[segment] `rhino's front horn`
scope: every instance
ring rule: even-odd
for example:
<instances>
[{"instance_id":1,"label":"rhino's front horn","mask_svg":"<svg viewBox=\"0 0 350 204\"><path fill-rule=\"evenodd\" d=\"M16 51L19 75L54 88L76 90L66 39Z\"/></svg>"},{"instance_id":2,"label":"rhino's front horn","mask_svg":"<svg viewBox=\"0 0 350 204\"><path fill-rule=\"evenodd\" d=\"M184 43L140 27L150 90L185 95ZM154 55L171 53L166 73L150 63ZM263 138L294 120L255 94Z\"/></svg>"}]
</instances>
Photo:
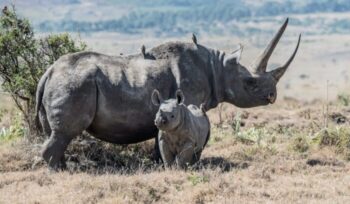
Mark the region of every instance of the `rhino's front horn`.
<instances>
[{"instance_id":1,"label":"rhino's front horn","mask_svg":"<svg viewBox=\"0 0 350 204\"><path fill-rule=\"evenodd\" d=\"M287 18L284 23L271 41L268 46L267 46L263 52L255 61L251 66L252 70L253 70L258 73L260 72L261 73L265 72L267 67L268 61L275 48L284 32L288 24L288 18Z\"/></svg>"},{"instance_id":2,"label":"rhino's front horn","mask_svg":"<svg viewBox=\"0 0 350 204\"><path fill-rule=\"evenodd\" d=\"M284 65L274 70L273 70L270 72L274 78L278 81L283 75L290 64L293 60L298 50L301 39L301 34L299 34L298 42L296 47L292 55Z\"/></svg>"}]
</instances>

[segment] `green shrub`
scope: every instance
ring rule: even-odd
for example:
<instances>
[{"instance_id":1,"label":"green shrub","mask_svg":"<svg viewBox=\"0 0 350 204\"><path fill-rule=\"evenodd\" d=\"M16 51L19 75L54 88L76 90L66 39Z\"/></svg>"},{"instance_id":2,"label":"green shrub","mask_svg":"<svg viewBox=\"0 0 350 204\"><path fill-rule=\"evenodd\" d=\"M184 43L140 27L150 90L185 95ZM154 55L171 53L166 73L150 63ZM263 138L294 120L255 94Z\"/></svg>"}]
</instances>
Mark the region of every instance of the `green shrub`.
<instances>
[{"instance_id":1,"label":"green shrub","mask_svg":"<svg viewBox=\"0 0 350 204\"><path fill-rule=\"evenodd\" d=\"M24 136L25 130L23 126L23 122L22 119L21 114L18 113L13 119L13 121L11 121L11 126L7 128L4 127L0 129L0 143L3 142L7 142L15 140Z\"/></svg>"},{"instance_id":2,"label":"green shrub","mask_svg":"<svg viewBox=\"0 0 350 204\"><path fill-rule=\"evenodd\" d=\"M342 104L344 106L349 106L350 104L350 95L348 94L346 94L342 93L344 94L339 94L337 97L338 100L340 104Z\"/></svg>"},{"instance_id":3,"label":"green shrub","mask_svg":"<svg viewBox=\"0 0 350 204\"><path fill-rule=\"evenodd\" d=\"M241 123L242 121L241 114L239 111L236 116L234 118L232 122L231 126L234 132L235 134L236 132L236 134L240 132L242 124Z\"/></svg>"},{"instance_id":4,"label":"green shrub","mask_svg":"<svg viewBox=\"0 0 350 204\"><path fill-rule=\"evenodd\" d=\"M3 80L2 89L10 94L16 105L22 113L25 123L24 123L29 132L28 137L37 131L35 124L35 98L36 88L41 76L51 64L61 56L68 53L81 51L85 49L86 45L81 42L76 43L68 34L51 35L40 39L35 38L33 30L28 20L20 17L16 13L14 7L10 8L5 6L2 11L0 18L0 78Z\"/></svg>"},{"instance_id":5,"label":"green shrub","mask_svg":"<svg viewBox=\"0 0 350 204\"><path fill-rule=\"evenodd\" d=\"M309 142L305 136L298 136L294 138L293 139L291 143L291 149L294 151L301 153L307 152L308 151L310 147Z\"/></svg>"},{"instance_id":6,"label":"green shrub","mask_svg":"<svg viewBox=\"0 0 350 204\"><path fill-rule=\"evenodd\" d=\"M190 181L193 186L195 186L200 183L208 183L209 181L209 177L206 175L200 175L196 173L192 173L187 177L188 181Z\"/></svg>"},{"instance_id":7,"label":"green shrub","mask_svg":"<svg viewBox=\"0 0 350 204\"><path fill-rule=\"evenodd\" d=\"M331 146L335 147L337 153L342 154L346 157L347 160L350 160L350 129L349 127L341 126L337 126L335 127L325 128L315 135L314 142L320 146L320 147Z\"/></svg>"},{"instance_id":8,"label":"green shrub","mask_svg":"<svg viewBox=\"0 0 350 204\"><path fill-rule=\"evenodd\" d=\"M241 142L245 144L256 144L259 146L263 143L262 139L266 139L269 135L268 131L264 128L257 128L253 127L243 131L236 133L236 139Z\"/></svg>"}]
</instances>

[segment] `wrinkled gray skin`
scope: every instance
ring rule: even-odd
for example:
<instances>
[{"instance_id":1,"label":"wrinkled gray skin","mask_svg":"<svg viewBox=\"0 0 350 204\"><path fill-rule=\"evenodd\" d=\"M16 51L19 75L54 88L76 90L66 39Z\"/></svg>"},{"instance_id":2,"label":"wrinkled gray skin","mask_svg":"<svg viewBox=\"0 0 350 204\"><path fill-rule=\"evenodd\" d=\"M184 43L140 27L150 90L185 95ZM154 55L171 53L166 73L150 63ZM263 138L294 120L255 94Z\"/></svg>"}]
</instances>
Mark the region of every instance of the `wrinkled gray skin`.
<instances>
[{"instance_id":1,"label":"wrinkled gray skin","mask_svg":"<svg viewBox=\"0 0 350 204\"><path fill-rule=\"evenodd\" d=\"M109 56L93 52L82 52L66 55L57 60L46 72L42 77L37 87L37 112L44 131L50 137L44 146L42 154L49 167L56 170L65 167L64 152L72 139L85 130L100 139L117 144L127 144L140 142L157 136L157 129L153 122L157 109L150 100L153 89L159 90L163 97L170 98L177 89L181 88L188 104L200 105L203 101L207 110L212 109L222 102L227 102L244 108L271 104L276 100L276 84L295 56L298 46L291 57L285 65L270 72L266 72L267 61L287 25L286 21L266 49L254 64L248 69L238 62L241 49L232 54L225 56L223 52L207 48L199 44L178 42L165 43L144 53L122 57L118 56Z\"/></svg>"},{"instance_id":2,"label":"wrinkled gray skin","mask_svg":"<svg viewBox=\"0 0 350 204\"><path fill-rule=\"evenodd\" d=\"M169 99L164 101L158 91L154 90L152 97L153 105L160 106L155 118L155 124L159 130L158 137L158 141L161 157L165 165L166 166L170 166L176 163L179 167L184 168L197 162L200 158L200 156L210 136L210 123L204 109L204 104L202 104L200 108L192 104L187 107L184 103L185 98L181 90L176 91L176 99Z\"/></svg>"}]
</instances>

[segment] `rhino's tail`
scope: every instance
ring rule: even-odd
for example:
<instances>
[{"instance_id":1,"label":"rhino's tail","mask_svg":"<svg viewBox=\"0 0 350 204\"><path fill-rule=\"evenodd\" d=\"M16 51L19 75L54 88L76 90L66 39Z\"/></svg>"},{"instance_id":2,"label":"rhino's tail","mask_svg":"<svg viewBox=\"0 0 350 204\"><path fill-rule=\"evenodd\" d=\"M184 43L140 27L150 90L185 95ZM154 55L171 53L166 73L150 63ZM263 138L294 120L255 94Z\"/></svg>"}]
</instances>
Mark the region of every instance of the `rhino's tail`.
<instances>
[{"instance_id":1,"label":"rhino's tail","mask_svg":"<svg viewBox=\"0 0 350 204\"><path fill-rule=\"evenodd\" d=\"M35 116L35 122L38 129L41 130L41 125L39 119L39 113L42 103L42 99L45 87L46 82L48 77L48 73L50 72L50 69L48 69L41 78L38 84L36 94L36 99Z\"/></svg>"}]
</instances>

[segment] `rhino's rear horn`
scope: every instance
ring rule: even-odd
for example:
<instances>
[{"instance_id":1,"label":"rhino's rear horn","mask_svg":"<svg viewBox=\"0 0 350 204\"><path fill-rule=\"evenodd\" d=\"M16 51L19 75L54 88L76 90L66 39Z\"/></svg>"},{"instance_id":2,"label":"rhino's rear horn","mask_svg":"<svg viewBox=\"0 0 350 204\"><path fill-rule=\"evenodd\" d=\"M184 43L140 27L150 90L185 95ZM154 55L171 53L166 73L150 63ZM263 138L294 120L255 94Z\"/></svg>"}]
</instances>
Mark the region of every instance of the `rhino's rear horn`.
<instances>
[{"instance_id":1,"label":"rhino's rear horn","mask_svg":"<svg viewBox=\"0 0 350 204\"><path fill-rule=\"evenodd\" d=\"M301 34L299 34L298 42L296 47L293 53L286 63L282 66L270 72L274 78L278 81L283 75L290 64L293 60L298 50L301 39Z\"/></svg>"},{"instance_id":2,"label":"rhino's rear horn","mask_svg":"<svg viewBox=\"0 0 350 204\"><path fill-rule=\"evenodd\" d=\"M267 67L268 61L274 50L284 32L288 24L288 18L287 18L279 30L275 35L263 52L255 61L251 66L252 70L256 71L254 72L258 72L262 73L265 72Z\"/></svg>"}]
</instances>

